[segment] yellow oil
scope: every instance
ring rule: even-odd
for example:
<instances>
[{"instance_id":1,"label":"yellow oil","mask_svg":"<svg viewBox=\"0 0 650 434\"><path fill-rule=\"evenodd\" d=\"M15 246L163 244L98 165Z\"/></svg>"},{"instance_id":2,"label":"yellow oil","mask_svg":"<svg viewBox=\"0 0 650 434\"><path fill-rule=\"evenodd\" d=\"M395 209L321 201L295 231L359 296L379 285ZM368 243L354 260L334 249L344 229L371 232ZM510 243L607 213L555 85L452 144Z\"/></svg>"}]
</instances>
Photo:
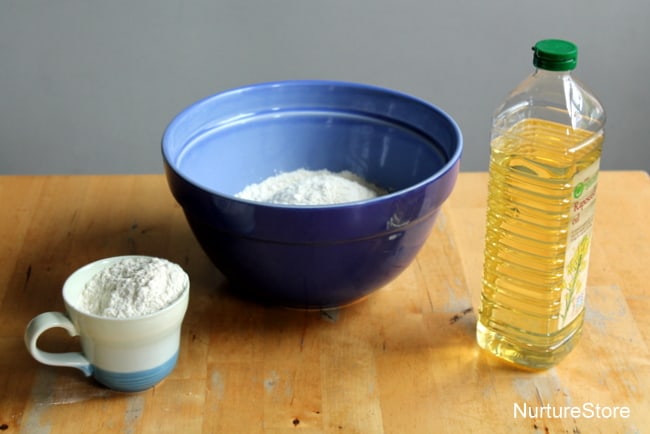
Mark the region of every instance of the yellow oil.
<instances>
[{"instance_id":1,"label":"yellow oil","mask_svg":"<svg viewBox=\"0 0 650 434\"><path fill-rule=\"evenodd\" d=\"M489 172L487 225L481 303L477 328L477 340L480 346L504 361L530 369L546 369L556 364L574 348L582 329L584 309L568 324L561 324L561 303L568 230L570 225L574 177L581 171L597 166L600 159L604 134L568 127L561 124L539 119L525 119L493 139Z\"/></svg>"}]
</instances>

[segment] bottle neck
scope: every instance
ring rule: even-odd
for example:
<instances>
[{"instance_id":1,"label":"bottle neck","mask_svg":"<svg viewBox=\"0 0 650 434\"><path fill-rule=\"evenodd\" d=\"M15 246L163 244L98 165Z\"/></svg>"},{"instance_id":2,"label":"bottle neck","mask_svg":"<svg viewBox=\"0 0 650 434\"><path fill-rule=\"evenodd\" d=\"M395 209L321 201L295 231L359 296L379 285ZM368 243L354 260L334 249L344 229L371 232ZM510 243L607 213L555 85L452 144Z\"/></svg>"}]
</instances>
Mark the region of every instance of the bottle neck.
<instances>
[{"instance_id":1,"label":"bottle neck","mask_svg":"<svg viewBox=\"0 0 650 434\"><path fill-rule=\"evenodd\" d=\"M553 71L537 68L533 74L534 77L545 78L560 78L570 76L572 75L573 70L559 71Z\"/></svg>"}]
</instances>

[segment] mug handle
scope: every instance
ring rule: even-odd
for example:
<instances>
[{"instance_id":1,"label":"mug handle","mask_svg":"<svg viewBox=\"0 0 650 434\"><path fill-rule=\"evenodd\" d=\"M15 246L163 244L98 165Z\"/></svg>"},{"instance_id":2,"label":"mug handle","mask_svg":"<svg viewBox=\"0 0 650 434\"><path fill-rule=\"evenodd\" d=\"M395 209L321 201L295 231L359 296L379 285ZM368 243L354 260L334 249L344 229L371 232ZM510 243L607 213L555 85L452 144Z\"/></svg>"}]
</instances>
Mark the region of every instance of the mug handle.
<instances>
[{"instance_id":1,"label":"mug handle","mask_svg":"<svg viewBox=\"0 0 650 434\"><path fill-rule=\"evenodd\" d=\"M32 319L26 328L24 337L27 348L31 355L38 361L44 364L54 366L72 367L81 370L87 376L91 376L93 372L93 368L89 361L79 352L57 353L52 353L40 350L37 346L38 339L42 333L51 328L64 328L72 336L77 336L79 333L74 325L67 316L59 312L45 312Z\"/></svg>"}]
</instances>

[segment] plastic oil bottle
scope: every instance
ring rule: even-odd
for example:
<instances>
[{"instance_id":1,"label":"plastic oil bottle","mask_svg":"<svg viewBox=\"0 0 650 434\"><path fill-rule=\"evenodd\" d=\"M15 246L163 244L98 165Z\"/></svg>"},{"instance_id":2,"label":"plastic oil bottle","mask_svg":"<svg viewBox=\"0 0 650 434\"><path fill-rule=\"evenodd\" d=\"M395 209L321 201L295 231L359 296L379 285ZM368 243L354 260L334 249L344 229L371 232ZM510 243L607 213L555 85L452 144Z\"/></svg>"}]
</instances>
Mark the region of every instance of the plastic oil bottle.
<instances>
[{"instance_id":1,"label":"plastic oil bottle","mask_svg":"<svg viewBox=\"0 0 650 434\"><path fill-rule=\"evenodd\" d=\"M533 48L534 72L513 90L495 112L492 125L488 191L488 205L482 288L477 328L477 339L479 346L501 359L521 367L537 370L552 367L572 350L580 336L583 323L588 266L598 173L604 134L605 113L602 106L592 93L571 74L577 63L577 46L570 42L561 40L541 40Z\"/></svg>"}]
</instances>

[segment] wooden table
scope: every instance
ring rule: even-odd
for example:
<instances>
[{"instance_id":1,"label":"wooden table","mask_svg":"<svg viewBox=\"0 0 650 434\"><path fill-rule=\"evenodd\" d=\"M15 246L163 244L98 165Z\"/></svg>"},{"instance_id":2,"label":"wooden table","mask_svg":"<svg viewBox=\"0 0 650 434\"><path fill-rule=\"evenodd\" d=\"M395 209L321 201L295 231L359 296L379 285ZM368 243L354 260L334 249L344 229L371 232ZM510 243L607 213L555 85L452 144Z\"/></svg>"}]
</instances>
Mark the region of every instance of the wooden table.
<instances>
[{"instance_id":1,"label":"wooden table","mask_svg":"<svg viewBox=\"0 0 650 434\"><path fill-rule=\"evenodd\" d=\"M0 313L0 432L51 433L75 432L148 433L481 433L650 433L650 228L650 179L645 172L606 172L601 174L588 293L588 310L583 338L575 351L557 367L543 373L527 373L504 366L485 355L474 342L475 318L471 303L479 292L486 196L486 174L463 173L417 260L394 282L360 304L330 312L302 312L260 306L237 299L197 245L162 175L60 176L0 176ZM168 258L184 266L191 278L191 301L183 328L180 360L174 372L158 386L138 394L115 393L99 386L76 370L39 365L26 351L22 335L27 322L39 312L64 309L60 291L64 279L77 268L99 258L124 254L146 254ZM43 335L39 346L50 351L74 351L79 343L57 328ZM537 410L537 417L520 414L526 408Z\"/></svg>"}]
</instances>

